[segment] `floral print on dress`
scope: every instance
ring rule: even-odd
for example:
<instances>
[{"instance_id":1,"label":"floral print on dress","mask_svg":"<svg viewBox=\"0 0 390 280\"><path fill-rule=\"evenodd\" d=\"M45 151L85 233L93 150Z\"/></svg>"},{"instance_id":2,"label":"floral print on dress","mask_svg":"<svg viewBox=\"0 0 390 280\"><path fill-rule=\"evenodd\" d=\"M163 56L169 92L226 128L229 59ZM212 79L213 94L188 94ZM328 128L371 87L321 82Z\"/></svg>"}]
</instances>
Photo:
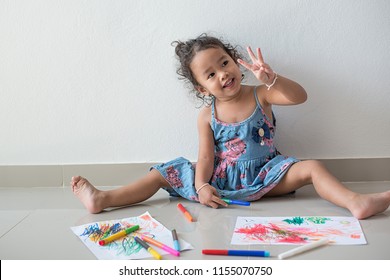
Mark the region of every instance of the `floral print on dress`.
<instances>
[{"instance_id":1,"label":"floral print on dress","mask_svg":"<svg viewBox=\"0 0 390 280\"><path fill-rule=\"evenodd\" d=\"M169 183L172 187L176 188L183 187L183 184L180 178L179 177L179 171L176 169L171 165L166 170L166 174L167 174L165 178Z\"/></svg>"},{"instance_id":2,"label":"floral print on dress","mask_svg":"<svg viewBox=\"0 0 390 280\"><path fill-rule=\"evenodd\" d=\"M255 88L253 94L257 105L254 111L247 119L237 123L228 123L219 121L215 115L215 102L211 106L211 127L213 134L215 147L214 154L214 169L209 182L216 190L221 197L232 199L251 201L257 200L277 185L286 173L291 165L299 161L295 158L281 155L276 148L273 141L276 129L276 123L274 115L270 119L265 113L257 97ZM195 169L192 163L184 158L177 158L167 163L153 166L169 181L170 187L163 188L173 196L180 196L193 201L199 201L195 186Z\"/></svg>"},{"instance_id":3,"label":"floral print on dress","mask_svg":"<svg viewBox=\"0 0 390 280\"><path fill-rule=\"evenodd\" d=\"M258 176L259 176L260 180L262 180L263 181L268 173L269 170L265 169L261 170Z\"/></svg>"},{"instance_id":4,"label":"floral print on dress","mask_svg":"<svg viewBox=\"0 0 390 280\"><path fill-rule=\"evenodd\" d=\"M216 158L217 164L212 181L216 181L217 178L226 178L226 171L229 166L234 166L236 162L240 157L242 155L246 152L246 145L244 141L238 138L233 138L225 143L226 151L222 151L216 152Z\"/></svg>"}]
</instances>

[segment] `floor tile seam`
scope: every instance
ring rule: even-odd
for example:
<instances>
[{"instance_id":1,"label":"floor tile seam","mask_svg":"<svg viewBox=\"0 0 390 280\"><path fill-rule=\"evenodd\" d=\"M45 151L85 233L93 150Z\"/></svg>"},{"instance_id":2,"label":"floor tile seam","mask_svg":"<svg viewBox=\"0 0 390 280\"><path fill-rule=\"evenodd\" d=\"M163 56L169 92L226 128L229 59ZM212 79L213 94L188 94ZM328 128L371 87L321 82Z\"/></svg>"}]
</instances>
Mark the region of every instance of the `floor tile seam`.
<instances>
[{"instance_id":1,"label":"floor tile seam","mask_svg":"<svg viewBox=\"0 0 390 280\"><path fill-rule=\"evenodd\" d=\"M34 212L36 211L34 210L31 211L26 214L28 215L26 215L13 226L3 234L0 237L0 239L7 235L7 234L19 225L25 220Z\"/></svg>"}]
</instances>

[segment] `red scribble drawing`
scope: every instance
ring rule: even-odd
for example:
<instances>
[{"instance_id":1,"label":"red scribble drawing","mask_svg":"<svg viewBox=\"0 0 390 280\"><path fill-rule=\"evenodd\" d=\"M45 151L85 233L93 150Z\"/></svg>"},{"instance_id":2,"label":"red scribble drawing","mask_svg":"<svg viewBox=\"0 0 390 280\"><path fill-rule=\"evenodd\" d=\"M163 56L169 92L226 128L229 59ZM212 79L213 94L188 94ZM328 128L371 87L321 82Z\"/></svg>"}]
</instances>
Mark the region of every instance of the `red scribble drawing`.
<instances>
[{"instance_id":1,"label":"red scribble drawing","mask_svg":"<svg viewBox=\"0 0 390 280\"><path fill-rule=\"evenodd\" d=\"M238 217L232 239L232 244L242 245L255 244L303 244L312 242L326 237L330 239L333 244L367 244L358 220L352 217L311 217Z\"/></svg>"}]
</instances>

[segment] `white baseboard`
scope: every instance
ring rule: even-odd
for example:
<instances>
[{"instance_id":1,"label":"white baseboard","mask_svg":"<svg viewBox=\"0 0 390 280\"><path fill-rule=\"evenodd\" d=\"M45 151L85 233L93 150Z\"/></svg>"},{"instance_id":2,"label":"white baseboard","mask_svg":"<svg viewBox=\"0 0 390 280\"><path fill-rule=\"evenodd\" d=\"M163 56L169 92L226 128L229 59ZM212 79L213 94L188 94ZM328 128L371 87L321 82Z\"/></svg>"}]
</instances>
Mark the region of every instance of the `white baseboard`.
<instances>
[{"instance_id":1,"label":"white baseboard","mask_svg":"<svg viewBox=\"0 0 390 280\"><path fill-rule=\"evenodd\" d=\"M127 164L96 164L74 165L57 165L19 166L0 166L0 187L68 187L72 176L79 175L87 178L93 184L97 186L117 186L126 184L146 174L155 163L131 163ZM330 171L340 180L344 182L388 181L390 181L390 158L364 158L362 159L327 159L321 160Z\"/></svg>"}]
</instances>

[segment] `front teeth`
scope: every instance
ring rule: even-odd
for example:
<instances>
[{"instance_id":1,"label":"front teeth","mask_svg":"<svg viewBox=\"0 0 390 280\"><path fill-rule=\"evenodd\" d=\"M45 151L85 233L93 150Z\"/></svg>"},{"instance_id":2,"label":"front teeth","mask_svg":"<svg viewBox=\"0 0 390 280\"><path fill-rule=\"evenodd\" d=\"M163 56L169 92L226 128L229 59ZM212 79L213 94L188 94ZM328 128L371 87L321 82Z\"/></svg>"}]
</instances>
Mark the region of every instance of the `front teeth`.
<instances>
[{"instance_id":1,"label":"front teeth","mask_svg":"<svg viewBox=\"0 0 390 280\"><path fill-rule=\"evenodd\" d=\"M224 87L229 87L231 84L232 86L233 80L234 79L231 80L224 85Z\"/></svg>"}]
</instances>

